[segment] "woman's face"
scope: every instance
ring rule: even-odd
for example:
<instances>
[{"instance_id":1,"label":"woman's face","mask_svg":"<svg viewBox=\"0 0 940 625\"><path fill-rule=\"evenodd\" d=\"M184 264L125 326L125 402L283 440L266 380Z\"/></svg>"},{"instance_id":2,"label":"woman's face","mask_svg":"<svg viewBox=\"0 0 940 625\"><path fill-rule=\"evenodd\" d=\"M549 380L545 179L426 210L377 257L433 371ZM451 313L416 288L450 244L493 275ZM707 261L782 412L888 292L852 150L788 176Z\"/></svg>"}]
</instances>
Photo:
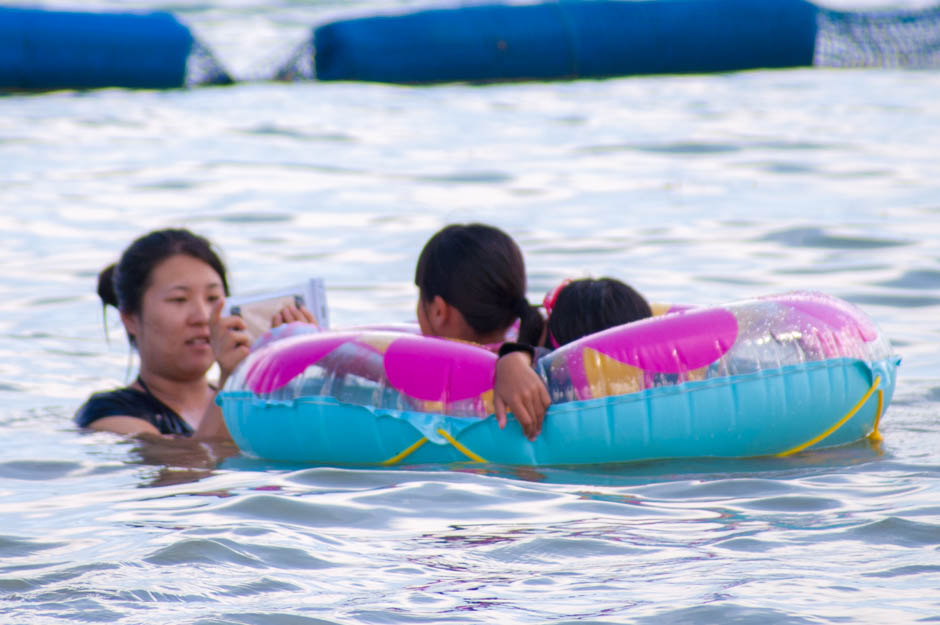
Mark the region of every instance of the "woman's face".
<instances>
[{"instance_id":1,"label":"woman's face","mask_svg":"<svg viewBox=\"0 0 940 625\"><path fill-rule=\"evenodd\" d=\"M212 267L200 260L185 254L177 254L161 262L151 271L150 284L144 293L139 314L129 315L122 314L122 319L129 332L134 336L141 359L141 369L175 380L188 381L205 376L214 361L210 340L209 321L213 306L224 300L224 290L221 278Z\"/></svg>"}]
</instances>

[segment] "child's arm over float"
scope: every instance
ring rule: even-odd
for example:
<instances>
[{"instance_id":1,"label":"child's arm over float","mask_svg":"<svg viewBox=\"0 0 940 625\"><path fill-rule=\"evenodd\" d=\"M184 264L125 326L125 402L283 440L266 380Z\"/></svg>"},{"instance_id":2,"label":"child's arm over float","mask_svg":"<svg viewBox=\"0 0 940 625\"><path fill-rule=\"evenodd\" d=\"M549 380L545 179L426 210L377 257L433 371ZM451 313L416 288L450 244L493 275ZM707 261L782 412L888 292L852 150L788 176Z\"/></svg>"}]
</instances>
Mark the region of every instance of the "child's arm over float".
<instances>
[{"instance_id":1,"label":"child's arm over float","mask_svg":"<svg viewBox=\"0 0 940 625\"><path fill-rule=\"evenodd\" d=\"M540 434L543 420L551 401L544 383L532 367L535 348L513 343L506 343L501 350L494 377L494 408L500 428L505 428L507 412L511 412L519 422L527 438L533 440Z\"/></svg>"}]
</instances>

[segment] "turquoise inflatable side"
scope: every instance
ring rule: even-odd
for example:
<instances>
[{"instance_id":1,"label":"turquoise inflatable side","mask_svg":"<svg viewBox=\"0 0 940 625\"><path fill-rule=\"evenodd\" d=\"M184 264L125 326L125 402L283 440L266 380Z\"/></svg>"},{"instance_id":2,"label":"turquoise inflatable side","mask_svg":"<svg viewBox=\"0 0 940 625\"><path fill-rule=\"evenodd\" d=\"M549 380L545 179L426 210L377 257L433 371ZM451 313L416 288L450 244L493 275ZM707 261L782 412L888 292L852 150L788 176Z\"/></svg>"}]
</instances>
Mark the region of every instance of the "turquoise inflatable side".
<instances>
[{"instance_id":1,"label":"turquoise inflatable side","mask_svg":"<svg viewBox=\"0 0 940 625\"><path fill-rule=\"evenodd\" d=\"M470 460L519 465L565 465L626 462L661 458L742 457L789 454L804 449L843 445L870 435L894 394L898 358L891 358L872 363L850 358L838 358L656 388L629 394L556 404L549 409L541 435L532 443L522 436L518 423L511 420L506 430L499 430L494 417L482 419L384 409L339 402L331 396L305 397L283 401L262 400L250 391L222 391L219 399L229 429L238 446L247 453L272 460L333 465L450 463Z\"/></svg>"},{"instance_id":2,"label":"turquoise inflatable side","mask_svg":"<svg viewBox=\"0 0 940 625\"><path fill-rule=\"evenodd\" d=\"M194 39L189 30L170 14L161 12L145 14L51 11L36 9L0 8L0 88L34 90L73 88L123 87L132 88L170 88L183 86L186 81L187 65L194 50ZM226 75L222 78L216 76L213 82L232 82Z\"/></svg>"},{"instance_id":3,"label":"turquoise inflatable side","mask_svg":"<svg viewBox=\"0 0 940 625\"><path fill-rule=\"evenodd\" d=\"M420 11L404 15L380 16L336 21L314 29L315 73L319 80L357 80L402 83L588 78L640 74L713 72L812 65L817 31L817 7L803 0L586 0L529 4L492 4Z\"/></svg>"}]
</instances>

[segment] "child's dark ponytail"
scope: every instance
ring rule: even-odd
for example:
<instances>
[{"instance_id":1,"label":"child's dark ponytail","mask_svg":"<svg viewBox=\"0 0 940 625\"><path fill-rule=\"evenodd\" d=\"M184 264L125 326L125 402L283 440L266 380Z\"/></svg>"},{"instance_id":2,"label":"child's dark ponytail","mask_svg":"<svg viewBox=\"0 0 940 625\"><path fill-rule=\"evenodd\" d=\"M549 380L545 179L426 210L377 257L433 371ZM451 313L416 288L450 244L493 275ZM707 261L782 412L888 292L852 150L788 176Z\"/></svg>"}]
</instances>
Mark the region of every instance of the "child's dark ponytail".
<instances>
[{"instance_id":1,"label":"child's dark ponytail","mask_svg":"<svg viewBox=\"0 0 940 625\"><path fill-rule=\"evenodd\" d=\"M519 331L518 342L534 346L539 346L545 326L545 321L542 315L538 309L530 304L526 299L520 301L517 309L520 320L520 327Z\"/></svg>"}]
</instances>

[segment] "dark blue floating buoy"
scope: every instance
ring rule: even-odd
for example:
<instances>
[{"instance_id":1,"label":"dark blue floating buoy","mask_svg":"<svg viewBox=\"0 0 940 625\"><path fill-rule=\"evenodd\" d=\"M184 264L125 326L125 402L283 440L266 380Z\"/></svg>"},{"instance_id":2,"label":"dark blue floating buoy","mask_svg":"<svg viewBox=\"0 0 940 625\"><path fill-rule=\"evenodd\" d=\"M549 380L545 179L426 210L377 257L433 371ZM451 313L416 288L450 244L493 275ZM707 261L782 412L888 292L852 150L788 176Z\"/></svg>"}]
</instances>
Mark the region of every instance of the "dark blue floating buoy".
<instances>
[{"instance_id":1,"label":"dark blue floating buoy","mask_svg":"<svg viewBox=\"0 0 940 625\"><path fill-rule=\"evenodd\" d=\"M325 24L314 30L315 74L319 80L356 80L401 83L420 83L462 81L540 80L605 77L644 74L719 72L763 68L812 66L817 28L817 7L803 0L563 0L558 2L524 5L482 5L422 11L404 15L358 18Z\"/></svg>"},{"instance_id":2,"label":"dark blue floating buoy","mask_svg":"<svg viewBox=\"0 0 940 625\"><path fill-rule=\"evenodd\" d=\"M34 9L0 8L0 89L46 90L50 89L116 87L137 88L171 88L196 83L228 84L233 81L194 38L187 27L170 14L161 12L148 14L71 12ZM194 81L187 78L187 66L198 65L202 74Z\"/></svg>"}]
</instances>

